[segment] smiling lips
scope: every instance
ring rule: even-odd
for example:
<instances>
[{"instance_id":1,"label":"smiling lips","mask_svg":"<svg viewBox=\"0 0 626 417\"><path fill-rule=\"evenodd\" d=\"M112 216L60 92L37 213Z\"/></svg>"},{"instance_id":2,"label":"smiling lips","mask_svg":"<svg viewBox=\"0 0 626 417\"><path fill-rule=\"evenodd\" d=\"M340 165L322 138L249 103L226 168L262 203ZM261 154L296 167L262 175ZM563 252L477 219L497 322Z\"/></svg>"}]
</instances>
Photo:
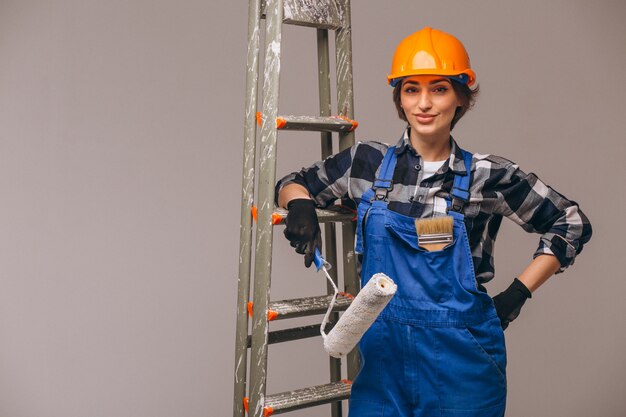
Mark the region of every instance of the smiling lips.
<instances>
[{"instance_id":1,"label":"smiling lips","mask_svg":"<svg viewBox=\"0 0 626 417\"><path fill-rule=\"evenodd\" d=\"M425 114L421 113L419 114L415 114L415 116L418 122L422 124L428 124L432 122L436 116L437 115L429 114Z\"/></svg>"}]
</instances>

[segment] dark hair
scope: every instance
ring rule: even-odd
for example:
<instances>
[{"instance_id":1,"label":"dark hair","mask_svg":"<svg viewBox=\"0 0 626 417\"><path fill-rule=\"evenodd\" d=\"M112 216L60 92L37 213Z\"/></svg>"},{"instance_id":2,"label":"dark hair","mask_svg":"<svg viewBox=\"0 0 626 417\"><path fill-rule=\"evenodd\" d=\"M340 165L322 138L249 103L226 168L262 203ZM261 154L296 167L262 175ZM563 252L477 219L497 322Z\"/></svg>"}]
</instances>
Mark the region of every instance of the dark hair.
<instances>
[{"instance_id":1,"label":"dark hair","mask_svg":"<svg viewBox=\"0 0 626 417\"><path fill-rule=\"evenodd\" d=\"M474 106L479 90L478 84L473 90L466 84L464 84L451 80L450 82L457 96L461 101L461 106L457 107L456 111L451 123L451 131L456 124L466 112ZM393 94L393 100L397 110L399 118L407 123L408 121L401 105L401 93L402 83L400 82L394 87Z\"/></svg>"}]
</instances>

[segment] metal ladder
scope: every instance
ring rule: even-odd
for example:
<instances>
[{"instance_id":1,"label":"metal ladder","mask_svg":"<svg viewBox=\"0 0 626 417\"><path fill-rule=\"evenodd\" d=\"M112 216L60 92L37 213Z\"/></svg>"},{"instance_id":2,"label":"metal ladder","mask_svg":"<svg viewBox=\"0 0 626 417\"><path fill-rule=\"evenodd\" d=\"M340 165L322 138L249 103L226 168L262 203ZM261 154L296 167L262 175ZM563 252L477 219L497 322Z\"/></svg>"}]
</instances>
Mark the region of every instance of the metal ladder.
<instances>
[{"instance_id":1,"label":"metal ladder","mask_svg":"<svg viewBox=\"0 0 626 417\"><path fill-rule=\"evenodd\" d=\"M351 381L359 368L358 355L353 351L347 358L347 380L341 378L341 361L330 357L330 383L266 396L267 360L268 344L319 336L319 325L314 325L269 332L269 321L323 313L328 306L330 295L270 302L271 263L273 226L283 223L287 214L286 210L274 209L274 187L276 179L276 143L278 130L298 130L321 131L322 158L332 155L332 132L339 134L339 151L354 145L354 135L352 77L352 57L350 11L350 0L249 0L248 39L243 172L241 215L234 396L234 417L243 417L245 407L253 417L263 417L332 402L332 417L342 417L341 400L349 398ZM313 27L317 29L320 116L278 116L281 33L282 23ZM345 292L355 295L359 289L354 253L354 212L335 206L330 209L317 211L320 223L325 223L325 259L335 266L337 262L337 251L335 222L341 222L344 281ZM337 116L331 117L329 53L329 30L335 30L335 43L337 83ZM265 53L262 110L257 113L257 94L259 70L260 21L266 19ZM255 163L259 172L257 195L257 217L253 302L250 304L251 261L254 197ZM351 301L350 295L339 296L335 311L345 310ZM248 361L247 351L251 347L249 400L245 397ZM259 161L255 161L256 149L256 121L261 125ZM252 313L252 334L248 335L248 313ZM330 325L337 320L339 314L334 312ZM337 283L336 267L330 273Z\"/></svg>"}]
</instances>

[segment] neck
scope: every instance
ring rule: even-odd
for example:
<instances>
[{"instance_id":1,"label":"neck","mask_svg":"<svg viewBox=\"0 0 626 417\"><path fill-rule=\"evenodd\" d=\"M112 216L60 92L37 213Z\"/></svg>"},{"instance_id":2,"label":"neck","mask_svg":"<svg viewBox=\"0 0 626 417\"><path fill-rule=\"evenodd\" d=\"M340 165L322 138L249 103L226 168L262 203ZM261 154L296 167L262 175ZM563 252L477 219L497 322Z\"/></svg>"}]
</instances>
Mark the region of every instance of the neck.
<instances>
[{"instance_id":1,"label":"neck","mask_svg":"<svg viewBox=\"0 0 626 417\"><path fill-rule=\"evenodd\" d=\"M410 129L410 142L413 147L422 158L425 161L439 161L447 159L449 157L451 150L450 139L450 132L448 131L436 136L423 136L416 133L414 129Z\"/></svg>"}]
</instances>

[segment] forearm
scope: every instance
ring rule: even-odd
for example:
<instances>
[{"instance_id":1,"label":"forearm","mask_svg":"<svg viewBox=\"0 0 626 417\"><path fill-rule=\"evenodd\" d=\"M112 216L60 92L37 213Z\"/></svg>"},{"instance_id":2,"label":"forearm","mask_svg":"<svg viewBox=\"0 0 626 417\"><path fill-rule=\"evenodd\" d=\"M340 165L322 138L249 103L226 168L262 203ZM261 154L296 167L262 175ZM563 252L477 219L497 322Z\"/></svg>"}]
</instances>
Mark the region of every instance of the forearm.
<instances>
[{"instance_id":1,"label":"forearm","mask_svg":"<svg viewBox=\"0 0 626 417\"><path fill-rule=\"evenodd\" d=\"M520 313L522 307L528 299L532 297L532 292L540 286L561 267L560 263L555 256L545 254L535 257L531 263L523 272L519 277L514 279L510 286L504 291L493 297L494 306L501 323L502 329L505 330L509 325L509 323L516 319Z\"/></svg>"},{"instance_id":2,"label":"forearm","mask_svg":"<svg viewBox=\"0 0 626 417\"><path fill-rule=\"evenodd\" d=\"M303 186L299 184L293 184L289 184L285 186L280 190L278 198L278 203L279 207L286 208L290 200L298 198L311 199L308 190Z\"/></svg>"},{"instance_id":3,"label":"forearm","mask_svg":"<svg viewBox=\"0 0 626 417\"><path fill-rule=\"evenodd\" d=\"M533 292L558 271L561 265L557 258L552 255L539 255L530 263L518 278L531 292Z\"/></svg>"}]
</instances>

